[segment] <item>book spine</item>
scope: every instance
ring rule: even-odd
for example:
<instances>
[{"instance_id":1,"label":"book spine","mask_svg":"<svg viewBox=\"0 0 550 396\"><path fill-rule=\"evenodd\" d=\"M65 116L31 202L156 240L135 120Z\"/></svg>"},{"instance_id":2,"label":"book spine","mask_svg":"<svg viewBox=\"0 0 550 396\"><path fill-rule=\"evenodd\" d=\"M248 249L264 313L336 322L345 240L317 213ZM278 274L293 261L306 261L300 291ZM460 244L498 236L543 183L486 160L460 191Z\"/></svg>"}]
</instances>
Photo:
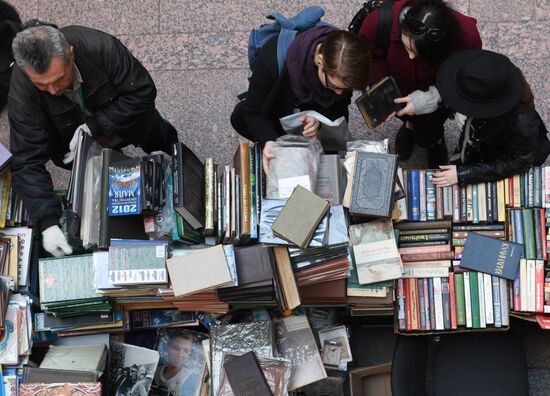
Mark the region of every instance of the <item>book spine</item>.
<instances>
[{"instance_id":1,"label":"book spine","mask_svg":"<svg viewBox=\"0 0 550 396\"><path fill-rule=\"evenodd\" d=\"M503 327L509 326L509 314L508 291L508 284L505 278L499 278L500 282L500 296L501 318L501 322Z\"/></svg>"},{"instance_id":2,"label":"book spine","mask_svg":"<svg viewBox=\"0 0 550 396\"><path fill-rule=\"evenodd\" d=\"M464 272L464 286L465 306L466 328L473 328L472 305L472 296L470 284L471 284L470 279L470 272Z\"/></svg>"},{"instance_id":3,"label":"book spine","mask_svg":"<svg viewBox=\"0 0 550 396\"><path fill-rule=\"evenodd\" d=\"M536 271L535 260L528 259L527 262L527 312L535 312L535 302L536 280Z\"/></svg>"},{"instance_id":4,"label":"book spine","mask_svg":"<svg viewBox=\"0 0 550 396\"><path fill-rule=\"evenodd\" d=\"M486 217L485 221L492 222L494 214L493 213L493 193L492 182L487 182L486 184L485 182L486 198L486 206L487 210Z\"/></svg>"},{"instance_id":5,"label":"book spine","mask_svg":"<svg viewBox=\"0 0 550 396\"><path fill-rule=\"evenodd\" d=\"M432 221L437 219L437 203L436 188L432 181L433 172L431 170L427 170L425 173L426 197L426 220Z\"/></svg>"},{"instance_id":6,"label":"book spine","mask_svg":"<svg viewBox=\"0 0 550 396\"><path fill-rule=\"evenodd\" d=\"M430 309L430 321L431 329L434 330L436 329L436 322L435 301L434 288L433 279L435 278L428 278L429 303Z\"/></svg>"},{"instance_id":7,"label":"book spine","mask_svg":"<svg viewBox=\"0 0 550 396\"><path fill-rule=\"evenodd\" d=\"M512 180L513 194L513 203L512 207L516 208L520 208L522 206L521 199L521 176L519 175L514 175L513 177L512 175L513 181Z\"/></svg>"},{"instance_id":8,"label":"book spine","mask_svg":"<svg viewBox=\"0 0 550 396\"><path fill-rule=\"evenodd\" d=\"M472 271L469 278L470 282L471 305L472 323L473 328L481 328L480 315L479 289L478 282L478 277L477 272Z\"/></svg>"},{"instance_id":9,"label":"book spine","mask_svg":"<svg viewBox=\"0 0 550 396\"><path fill-rule=\"evenodd\" d=\"M460 188L458 184L456 184L452 186L452 201L453 205L452 218L453 223L458 223L461 221L460 210L461 212L460 201Z\"/></svg>"},{"instance_id":10,"label":"book spine","mask_svg":"<svg viewBox=\"0 0 550 396\"><path fill-rule=\"evenodd\" d=\"M460 190L460 222L463 223L467 221L468 221L468 208L467 191L467 187L461 185Z\"/></svg>"},{"instance_id":11,"label":"book spine","mask_svg":"<svg viewBox=\"0 0 550 396\"><path fill-rule=\"evenodd\" d=\"M492 201L493 213L492 222L498 222L498 195L497 182L494 181L490 183L492 194Z\"/></svg>"},{"instance_id":12,"label":"book spine","mask_svg":"<svg viewBox=\"0 0 550 396\"><path fill-rule=\"evenodd\" d=\"M465 287L464 274L460 273L454 273L455 300L456 308L456 320L457 326L466 326L466 319L465 296Z\"/></svg>"},{"instance_id":13,"label":"book spine","mask_svg":"<svg viewBox=\"0 0 550 396\"><path fill-rule=\"evenodd\" d=\"M466 221L471 222L473 222L474 218L473 207L473 185L470 184L466 186L466 200L467 216Z\"/></svg>"},{"instance_id":14,"label":"book spine","mask_svg":"<svg viewBox=\"0 0 550 396\"><path fill-rule=\"evenodd\" d=\"M528 297L527 293L528 283L528 264L526 259L520 259L520 277L519 281L520 287L520 311L528 311Z\"/></svg>"},{"instance_id":15,"label":"book spine","mask_svg":"<svg viewBox=\"0 0 550 396\"><path fill-rule=\"evenodd\" d=\"M224 207L224 243L228 243L231 238L231 219L233 215L232 212L232 207L231 203L234 199L232 196L232 185L231 170L229 166L225 166L224 173L224 196L225 200Z\"/></svg>"},{"instance_id":16,"label":"book spine","mask_svg":"<svg viewBox=\"0 0 550 396\"><path fill-rule=\"evenodd\" d=\"M407 330L406 320L405 297L404 279L400 278L397 282L397 289L398 311L398 324L399 330L403 331Z\"/></svg>"},{"instance_id":17,"label":"book spine","mask_svg":"<svg viewBox=\"0 0 550 396\"><path fill-rule=\"evenodd\" d=\"M494 326L499 329L502 325L501 317L502 315L501 311L500 296L500 282L499 278L495 276L491 276L492 283L493 305Z\"/></svg>"},{"instance_id":18,"label":"book spine","mask_svg":"<svg viewBox=\"0 0 550 396\"><path fill-rule=\"evenodd\" d=\"M429 290L428 283L428 279L424 278L422 284L423 282L424 294L424 301L426 321L426 328L427 330L431 330L432 326L430 318L431 318L430 313L430 308L431 310L430 303Z\"/></svg>"},{"instance_id":19,"label":"book spine","mask_svg":"<svg viewBox=\"0 0 550 396\"><path fill-rule=\"evenodd\" d=\"M204 174L205 178L204 184L205 182L205 210L204 229L203 231L204 235L210 235L213 233L214 225L214 180L213 182L214 174L214 163L212 158L207 158L204 164L205 170Z\"/></svg>"},{"instance_id":20,"label":"book spine","mask_svg":"<svg viewBox=\"0 0 550 396\"><path fill-rule=\"evenodd\" d=\"M534 228L535 251L535 259L542 259L543 253L542 248L541 225L539 215L539 209L531 209L531 213L533 220L534 225L533 230Z\"/></svg>"},{"instance_id":21,"label":"book spine","mask_svg":"<svg viewBox=\"0 0 550 396\"><path fill-rule=\"evenodd\" d=\"M527 193L528 201L528 207L532 207L531 208L535 206L535 182L534 167L532 166L527 173L528 187Z\"/></svg>"},{"instance_id":22,"label":"book spine","mask_svg":"<svg viewBox=\"0 0 550 396\"><path fill-rule=\"evenodd\" d=\"M422 278L439 277L448 276L449 271L449 267L412 267L406 264L412 264L410 263L404 263L403 268L403 272L402 276L405 278Z\"/></svg>"},{"instance_id":23,"label":"book spine","mask_svg":"<svg viewBox=\"0 0 550 396\"><path fill-rule=\"evenodd\" d=\"M401 258L402 262L428 261L435 260L449 260L453 259L454 255L451 251L447 252L423 253L403 255L402 253Z\"/></svg>"},{"instance_id":24,"label":"book spine","mask_svg":"<svg viewBox=\"0 0 550 396\"><path fill-rule=\"evenodd\" d=\"M536 214L538 214L538 218L534 220L540 222L541 241L542 251L542 255L541 259L546 260L547 260L548 256L547 254L546 233L546 226L545 209L537 209Z\"/></svg>"},{"instance_id":25,"label":"book spine","mask_svg":"<svg viewBox=\"0 0 550 396\"><path fill-rule=\"evenodd\" d=\"M418 170L413 170L409 172L411 187L410 195L411 199L410 205L411 215L411 221L421 221L420 212L420 176Z\"/></svg>"},{"instance_id":26,"label":"book spine","mask_svg":"<svg viewBox=\"0 0 550 396\"><path fill-rule=\"evenodd\" d=\"M412 242L403 242L399 243L399 247L402 248L414 247L433 246L444 245L448 245L448 241L443 240L445 241L432 241Z\"/></svg>"},{"instance_id":27,"label":"book spine","mask_svg":"<svg viewBox=\"0 0 550 396\"><path fill-rule=\"evenodd\" d=\"M483 223L487 222L487 197L486 184L484 183L479 183L477 184L478 192L478 212L479 222Z\"/></svg>"},{"instance_id":28,"label":"book spine","mask_svg":"<svg viewBox=\"0 0 550 396\"><path fill-rule=\"evenodd\" d=\"M505 235L506 236L504 231L474 231L477 233L483 235L490 236L496 238L505 238ZM468 235L469 231L453 231L452 236L453 238L462 239L466 239Z\"/></svg>"},{"instance_id":29,"label":"book spine","mask_svg":"<svg viewBox=\"0 0 550 396\"><path fill-rule=\"evenodd\" d=\"M444 193L443 188L439 187L436 187L436 219L439 220L443 220L444 218L444 207L445 203L444 198Z\"/></svg>"},{"instance_id":30,"label":"book spine","mask_svg":"<svg viewBox=\"0 0 550 396\"><path fill-rule=\"evenodd\" d=\"M256 156L254 146L249 146L249 163L250 179L249 183L250 197L250 238L255 240L258 236L258 222L257 199L256 195L257 193L257 189Z\"/></svg>"},{"instance_id":31,"label":"book spine","mask_svg":"<svg viewBox=\"0 0 550 396\"><path fill-rule=\"evenodd\" d=\"M484 284L484 288L485 310L485 322L487 325L494 324L494 306L493 302L492 283L492 279L490 274L480 274L483 276Z\"/></svg>"},{"instance_id":32,"label":"book spine","mask_svg":"<svg viewBox=\"0 0 550 396\"><path fill-rule=\"evenodd\" d=\"M403 285L404 287L405 302L406 322L406 327L407 331L411 331L413 329L412 326L412 318L411 299L412 295L411 286L411 279L404 279Z\"/></svg>"},{"instance_id":33,"label":"book spine","mask_svg":"<svg viewBox=\"0 0 550 396\"><path fill-rule=\"evenodd\" d=\"M514 311L521 311L521 283L520 285L521 279L521 261L517 272L514 279L512 289L512 294L513 298L512 303L512 307Z\"/></svg>"},{"instance_id":34,"label":"book spine","mask_svg":"<svg viewBox=\"0 0 550 396\"><path fill-rule=\"evenodd\" d=\"M443 302L441 284L441 278L433 278L434 299L435 307L435 330L444 330L443 306Z\"/></svg>"},{"instance_id":35,"label":"book spine","mask_svg":"<svg viewBox=\"0 0 550 396\"><path fill-rule=\"evenodd\" d=\"M472 217L473 215L472 222L475 224L479 223L479 202L478 185L473 183L472 188Z\"/></svg>"},{"instance_id":36,"label":"book spine","mask_svg":"<svg viewBox=\"0 0 550 396\"><path fill-rule=\"evenodd\" d=\"M536 260L535 267L535 312L540 313L544 311L544 260Z\"/></svg>"},{"instance_id":37,"label":"book spine","mask_svg":"<svg viewBox=\"0 0 550 396\"><path fill-rule=\"evenodd\" d=\"M449 277L449 290L450 304L451 324L451 328L453 329L457 329L457 315L456 304L455 281L455 274L450 272Z\"/></svg>"},{"instance_id":38,"label":"book spine","mask_svg":"<svg viewBox=\"0 0 550 396\"><path fill-rule=\"evenodd\" d=\"M534 204L533 206L538 208L542 207L542 168L539 166L535 166L533 167L534 173Z\"/></svg>"},{"instance_id":39,"label":"book spine","mask_svg":"<svg viewBox=\"0 0 550 396\"><path fill-rule=\"evenodd\" d=\"M444 245L428 246L423 245L415 247L399 247L399 253L402 255L421 254L426 253L447 252L451 251L449 244Z\"/></svg>"},{"instance_id":40,"label":"book spine","mask_svg":"<svg viewBox=\"0 0 550 396\"><path fill-rule=\"evenodd\" d=\"M500 224L495 224L477 225L470 224L466 225L453 225L453 231L504 231L504 225Z\"/></svg>"},{"instance_id":41,"label":"book spine","mask_svg":"<svg viewBox=\"0 0 550 396\"><path fill-rule=\"evenodd\" d=\"M418 290L417 283L415 279L411 279L410 285L411 295L411 314L412 330L419 330L419 311Z\"/></svg>"},{"instance_id":42,"label":"book spine","mask_svg":"<svg viewBox=\"0 0 550 396\"><path fill-rule=\"evenodd\" d=\"M445 187L441 190L443 190L443 218L448 219L452 219L453 215L453 187Z\"/></svg>"},{"instance_id":43,"label":"book spine","mask_svg":"<svg viewBox=\"0 0 550 396\"><path fill-rule=\"evenodd\" d=\"M451 330L451 315L450 292L449 281L448 277L442 277L441 280L442 307L443 313L443 326L445 330Z\"/></svg>"},{"instance_id":44,"label":"book spine","mask_svg":"<svg viewBox=\"0 0 550 396\"><path fill-rule=\"evenodd\" d=\"M512 177L510 177L503 180L504 186L504 191L505 207L510 207L512 206L511 199L511 189Z\"/></svg>"},{"instance_id":45,"label":"book spine","mask_svg":"<svg viewBox=\"0 0 550 396\"><path fill-rule=\"evenodd\" d=\"M520 210L512 210L513 214L512 223L512 228L514 231L515 242L516 242L523 245L524 243L523 223L522 222L522 211ZM525 254L525 247L524 249L524 256Z\"/></svg>"},{"instance_id":46,"label":"book spine","mask_svg":"<svg viewBox=\"0 0 550 396\"><path fill-rule=\"evenodd\" d=\"M548 166L543 167L544 176L543 181L544 185L543 190L544 190L543 195L544 193L544 208L546 208L550 209L550 170Z\"/></svg>"},{"instance_id":47,"label":"book spine","mask_svg":"<svg viewBox=\"0 0 550 396\"><path fill-rule=\"evenodd\" d=\"M426 174L425 170L419 170L419 189L420 195L419 193L420 207L420 221L426 221L427 219L427 210L426 187Z\"/></svg>"},{"instance_id":48,"label":"book spine","mask_svg":"<svg viewBox=\"0 0 550 396\"><path fill-rule=\"evenodd\" d=\"M447 241L451 238L449 233L435 233L431 234L426 234L404 235L399 235L399 242L408 242L431 241Z\"/></svg>"},{"instance_id":49,"label":"book spine","mask_svg":"<svg viewBox=\"0 0 550 396\"><path fill-rule=\"evenodd\" d=\"M478 272L477 274L478 278L478 291L479 301L480 323L480 328L485 328L486 326L485 297L484 282L484 278L483 273Z\"/></svg>"},{"instance_id":50,"label":"book spine","mask_svg":"<svg viewBox=\"0 0 550 396\"><path fill-rule=\"evenodd\" d=\"M259 222L261 210L261 204L263 196L264 187L263 186L264 180L263 175L262 152L261 143L254 143L255 162L256 170L255 175L256 173L256 209L257 213L256 217Z\"/></svg>"},{"instance_id":51,"label":"book spine","mask_svg":"<svg viewBox=\"0 0 550 396\"><path fill-rule=\"evenodd\" d=\"M426 324L426 310L424 298L424 294L423 279L415 279L417 285L418 291L419 313L420 330L425 330L427 329Z\"/></svg>"},{"instance_id":52,"label":"book spine","mask_svg":"<svg viewBox=\"0 0 550 396\"><path fill-rule=\"evenodd\" d=\"M536 259L536 250L534 226L533 213L531 209L521 209L523 234L524 248L525 259Z\"/></svg>"},{"instance_id":53,"label":"book spine","mask_svg":"<svg viewBox=\"0 0 550 396\"><path fill-rule=\"evenodd\" d=\"M240 238L250 238L250 185L249 150L249 142L240 142L238 150L239 151L238 160L238 165L236 162L235 166L239 165L238 168L239 172L240 192Z\"/></svg>"},{"instance_id":54,"label":"book spine","mask_svg":"<svg viewBox=\"0 0 550 396\"><path fill-rule=\"evenodd\" d=\"M225 223L224 214L224 182L223 184L224 176L223 178L223 171L217 178L217 209L218 213L217 232L217 244L221 243L223 236L224 227Z\"/></svg>"}]
</instances>

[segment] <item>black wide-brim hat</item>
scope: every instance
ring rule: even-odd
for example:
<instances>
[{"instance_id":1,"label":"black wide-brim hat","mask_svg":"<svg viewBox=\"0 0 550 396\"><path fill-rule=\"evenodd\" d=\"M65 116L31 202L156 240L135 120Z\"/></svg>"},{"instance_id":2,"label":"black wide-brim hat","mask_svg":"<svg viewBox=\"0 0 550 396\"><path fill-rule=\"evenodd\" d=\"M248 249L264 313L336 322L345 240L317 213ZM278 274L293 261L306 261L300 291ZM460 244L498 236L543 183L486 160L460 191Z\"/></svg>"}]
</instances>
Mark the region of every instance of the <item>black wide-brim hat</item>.
<instances>
[{"instance_id":1,"label":"black wide-brim hat","mask_svg":"<svg viewBox=\"0 0 550 396\"><path fill-rule=\"evenodd\" d=\"M438 72L436 84L443 101L450 108L454 111L473 118L493 118L504 114L510 110L519 102L524 90L523 82L519 71L511 61L504 55L485 50L475 49L455 53L444 62Z\"/></svg>"}]
</instances>

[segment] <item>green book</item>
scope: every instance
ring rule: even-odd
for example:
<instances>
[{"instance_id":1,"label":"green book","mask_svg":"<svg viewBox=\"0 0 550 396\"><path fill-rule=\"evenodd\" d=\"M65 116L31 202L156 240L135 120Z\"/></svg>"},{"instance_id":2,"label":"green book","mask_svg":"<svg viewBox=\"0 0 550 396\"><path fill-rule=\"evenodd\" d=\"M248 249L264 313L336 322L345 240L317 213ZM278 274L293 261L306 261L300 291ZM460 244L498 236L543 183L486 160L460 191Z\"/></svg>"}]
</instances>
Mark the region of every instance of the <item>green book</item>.
<instances>
[{"instance_id":1,"label":"green book","mask_svg":"<svg viewBox=\"0 0 550 396\"><path fill-rule=\"evenodd\" d=\"M456 316L457 326L466 326L465 300L464 291L464 278L463 274L455 273L454 276L455 298L456 310Z\"/></svg>"},{"instance_id":2,"label":"green book","mask_svg":"<svg viewBox=\"0 0 550 396\"><path fill-rule=\"evenodd\" d=\"M469 276L470 286L471 305L472 317L472 328L481 328L480 317L479 295L478 278L477 272L470 272L470 278Z\"/></svg>"},{"instance_id":3,"label":"green book","mask_svg":"<svg viewBox=\"0 0 550 396\"><path fill-rule=\"evenodd\" d=\"M534 220L533 211L530 209L522 209L522 219L523 237L525 257L527 259L536 259L536 244L534 232Z\"/></svg>"},{"instance_id":4,"label":"green book","mask_svg":"<svg viewBox=\"0 0 550 396\"><path fill-rule=\"evenodd\" d=\"M122 246L111 246L109 249L109 281L114 285L164 284L168 283L168 278L166 266L167 247L163 244L154 245Z\"/></svg>"},{"instance_id":5,"label":"green book","mask_svg":"<svg viewBox=\"0 0 550 396\"><path fill-rule=\"evenodd\" d=\"M298 246L303 249L307 247L317 226L326 214L330 206L328 201L318 196L300 185L296 186L287 202L274 222L272 226L273 234Z\"/></svg>"}]
</instances>

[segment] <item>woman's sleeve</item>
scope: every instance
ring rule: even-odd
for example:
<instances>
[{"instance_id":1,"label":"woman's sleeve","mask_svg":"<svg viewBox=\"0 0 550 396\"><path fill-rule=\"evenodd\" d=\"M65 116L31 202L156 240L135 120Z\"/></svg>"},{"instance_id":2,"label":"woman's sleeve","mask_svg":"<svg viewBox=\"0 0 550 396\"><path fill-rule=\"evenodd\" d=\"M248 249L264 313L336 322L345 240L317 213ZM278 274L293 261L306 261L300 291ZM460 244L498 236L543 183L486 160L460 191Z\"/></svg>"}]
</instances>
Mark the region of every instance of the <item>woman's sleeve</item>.
<instances>
[{"instance_id":1,"label":"woman's sleeve","mask_svg":"<svg viewBox=\"0 0 550 396\"><path fill-rule=\"evenodd\" d=\"M359 37L367 43L371 52L372 63L371 68L371 75L370 79L371 83L379 81L387 75L388 75L387 66L386 53L383 48L376 47L376 34L378 18L378 11L377 9L365 18L359 32Z\"/></svg>"}]
</instances>

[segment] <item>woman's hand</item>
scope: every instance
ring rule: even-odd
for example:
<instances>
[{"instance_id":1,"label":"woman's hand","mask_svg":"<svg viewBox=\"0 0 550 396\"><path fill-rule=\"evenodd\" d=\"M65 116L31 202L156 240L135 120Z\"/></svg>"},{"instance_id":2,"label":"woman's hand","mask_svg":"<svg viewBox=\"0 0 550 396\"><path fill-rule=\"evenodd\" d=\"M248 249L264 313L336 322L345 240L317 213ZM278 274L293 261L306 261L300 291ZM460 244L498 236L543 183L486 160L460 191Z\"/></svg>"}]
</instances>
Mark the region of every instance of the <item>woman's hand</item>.
<instances>
[{"instance_id":1,"label":"woman's hand","mask_svg":"<svg viewBox=\"0 0 550 396\"><path fill-rule=\"evenodd\" d=\"M433 173L432 180L433 184L439 187L446 187L454 185L458 183L458 181L456 165L440 165L439 167L441 170Z\"/></svg>"},{"instance_id":2,"label":"woman's hand","mask_svg":"<svg viewBox=\"0 0 550 396\"><path fill-rule=\"evenodd\" d=\"M262 153L262 159L263 169L266 175L268 174L269 161L275 158L271 151L273 141L269 141L265 143Z\"/></svg>"},{"instance_id":3,"label":"woman's hand","mask_svg":"<svg viewBox=\"0 0 550 396\"><path fill-rule=\"evenodd\" d=\"M394 103L405 103L405 107L397 111L392 112L386 119L385 122L389 121L390 120L396 116L403 116L405 115L412 116L416 115L416 111L414 105L410 96L405 96L407 97L398 98L394 99Z\"/></svg>"},{"instance_id":4,"label":"woman's hand","mask_svg":"<svg viewBox=\"0 0 550 396\"><path fill-rule=\"evenodd\" d=\"M320 125L320 122L315 118L308 116L304 116L300 118L300 120L304 128L303 135L304 137L309 138L315 138L319 129Z\"/></svg>"}]
</instances>

